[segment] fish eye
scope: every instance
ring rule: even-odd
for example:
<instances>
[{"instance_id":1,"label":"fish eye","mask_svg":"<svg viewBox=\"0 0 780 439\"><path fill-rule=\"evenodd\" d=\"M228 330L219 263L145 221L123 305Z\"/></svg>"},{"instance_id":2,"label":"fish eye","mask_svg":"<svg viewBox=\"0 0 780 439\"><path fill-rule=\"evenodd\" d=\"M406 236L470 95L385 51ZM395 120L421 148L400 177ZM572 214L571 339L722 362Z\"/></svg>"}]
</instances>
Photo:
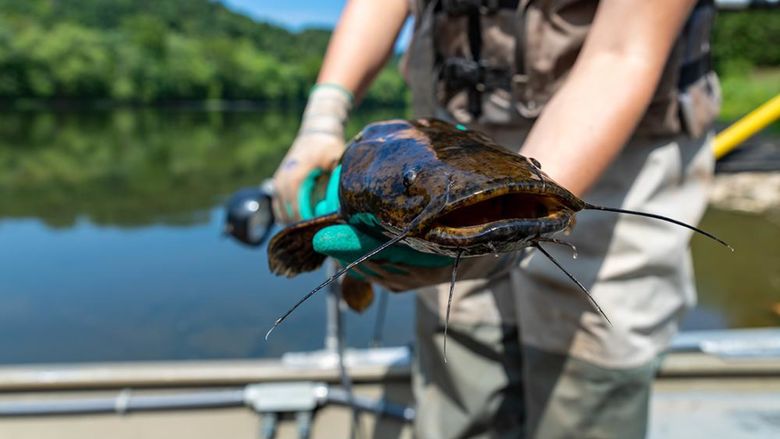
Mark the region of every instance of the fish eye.
<instances>
[{"instance_id":1,"label":"fish eye","mask_svg":"<svg viewBox=\"0 0 780 439\"><path fill-rule=\"evenodd\" d=\"M416 169L408 169L403 172L403 184L407 189L411 187L412 183L413 184L417 177L418 173Z\"/></svg>"}]
</instances>

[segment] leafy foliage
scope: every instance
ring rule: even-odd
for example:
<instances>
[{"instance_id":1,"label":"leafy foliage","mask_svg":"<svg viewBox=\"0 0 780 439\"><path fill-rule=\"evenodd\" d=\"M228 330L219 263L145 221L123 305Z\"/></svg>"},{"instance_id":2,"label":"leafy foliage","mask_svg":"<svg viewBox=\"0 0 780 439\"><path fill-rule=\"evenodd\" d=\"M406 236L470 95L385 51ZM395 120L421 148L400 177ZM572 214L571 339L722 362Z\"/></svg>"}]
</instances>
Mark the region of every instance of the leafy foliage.
<instances>
[{"instance_id":1,"label":"leafy foliage","mask_svg":"<svg viewBox=\"0 0 780 439\"><path fill-rule=\"evenodd\" d=\"M739 12L721 12L717 15L713 31L713 52L716 66L722 69L728 69L728 65L733 63L764 67L775 67L780 66L780 39L780 14L770 10L750 10Z\"/></svg>"},{"instance_id":2,"label":"leafy foliage","mask_svg":"<svg viewBox=\"0 0 780 439\"><path fill-rule=\"evenodd\" d=\"M286 103L302 101L315 80L330 33L324 29L309 29L295 33L269 23L260 23L228 9L216 0L0 0L0 98L12 99L27 98L108 100L143 103L174 100L245 99ZM755 67L780 67L780 45L771 43L780 40L780 15L763 10L741 12L721 12L716 19L713 41L716 69L726 76L745 76ZM407 92L394 60L378 77L365 99L368 104L399 104L407 101Z\"/></svg>"},{"instance_id":3,"label":"leafy foliage","mask_svg":"<svg viewBox=\"0 0 780 439\"><path fill-rule=\"evenodd\" d=\"M723 93L723 103L719 118L726 122L732 122L747 114L774 96L780 94L780 69L776 68L772 69L766 68L749 70L744 72L736 71L733 67L721 76L721 85ZM776 123L769 126L767 130L776 133L780 133L780 124Z\"/></svg>"},{"instance_id":4,"label":"leafy foliage","mask_svg":"<svg viewBox=\"0 0 780 439\"><path fill-rule=\"evenodd\" d=\"M723 94L723 103L720 115L722 121L735 121L780 92L780 45L773 42L780 41L780 14L770 10L749 10L740 12L720 12L717 16L714 28L712 46L715 68L720 75Z\"/></svg>"},{"instance_id":5,"label":"leafy foliage","mask_svg":"<svg viewBox=\"0 0 780 439\"><path fill-rule=\"evenodd\" d=\"M329 30L310 29L294 33L268 23L260 23L227 9L219 2L204 0L32 0L26 1L0 0L0 98L95 99L145 103L173 100L244 99L280 102L297 102L303 100L316 77L329 37ZM403 103L405 95L402 78L389 67L382 75L384 79L368 93L366 101L377 104Z\"/></svg>"}]
</instances>

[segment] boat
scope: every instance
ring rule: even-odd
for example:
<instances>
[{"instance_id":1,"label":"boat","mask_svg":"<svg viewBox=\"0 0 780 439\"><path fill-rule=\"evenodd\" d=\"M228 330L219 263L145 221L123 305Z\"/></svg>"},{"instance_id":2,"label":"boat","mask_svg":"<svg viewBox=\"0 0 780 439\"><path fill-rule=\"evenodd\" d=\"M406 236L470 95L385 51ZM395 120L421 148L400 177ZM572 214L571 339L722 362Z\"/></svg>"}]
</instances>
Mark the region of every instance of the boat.
<instances>
[{"instance_id":1,"label":"boat","mask_svg":"<svg viewBox=\"0 0 780 439\"><path fill-rule=\"evenodd\" d=\"M289 353L275 359L25 365L0 367L0 438L110 438L257 438L411 438L415 414L411 386L412 349L408 346L346 349L339 338L338 318L327 327L325 347L320 351ZM676 337L660 363L651 401L650 438L726 437L733 438L780 437L780 328L683 332ZM334 290L328 299L329 316L338 311L338 300Z\"/></svg>"},{"instance_id":2,"label":"boat","mask_svg":"<svg viewBox=\"0 0 780 439\"><path fill-rule=\"evenodd\" d=\"M31 439L103 438L267 438L411 438L415 413L411 387L412 347L406 346L346 349L339 335L340 311L336 294L331 292L328 303L328 322L324 350L293 353L272 359L60 364L0 366L0 438ZM751 438L780 438L780 328L687 331L678 335L660 361L651 399L649 439L670 439L696 437ZM780 95L776 97L716 145L719 157L724 157L749 136L778 118L780 111ZM721 163L721 172L766 171L767 159L745 161L736 155ZM243 193L233 204L235 221L248 221L244 201L256 199L268 205L268 187ZM231 235L244 237L251 245L260 245L268 233L254 234L241 223L230 229ZM742 0L721 0L720 8L738 8L754 2ZM268 218L261 218L260 225L270 227ZM777 6L777 0L765 0L768 5ZM776 149L768 153L776 158Z\"/></svg>"}]
</instances>

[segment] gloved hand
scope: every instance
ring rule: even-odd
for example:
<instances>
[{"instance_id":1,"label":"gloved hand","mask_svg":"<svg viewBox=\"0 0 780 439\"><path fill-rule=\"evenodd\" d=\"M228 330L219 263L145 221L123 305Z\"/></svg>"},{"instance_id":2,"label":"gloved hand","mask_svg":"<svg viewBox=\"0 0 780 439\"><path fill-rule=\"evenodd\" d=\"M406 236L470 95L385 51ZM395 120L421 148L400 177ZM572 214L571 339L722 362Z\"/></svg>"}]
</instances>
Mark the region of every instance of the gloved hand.
<instances>
[{"instance_id":1,"label":"gloved hand","mask_svg":"<svg viewBox=\"0 0 780 439\"><path fill-rule=\"evenodd\" d=\"M403 244L396 244L350 271L347 275L359 280L366 280L380 284L392 291L404 291L449 281L451 276L451 268L455 259L444 256L419 252ZM312 238L315 251L337 259L343 267L387 241L376 237L382 235L378 232L372 236L350 225L341 224L323 228ZM319 171L313 171L302 183L298 198L298 209L304 219L327 214L337 211L339 207L338 188L341 167L337 166L330 176L323 199L315 203L311 201L311 194L319 177Z\"/></svg>"},{"instance_id":2,"label":"gloved hand","mask_svg":"<svg viewBox=\"0 0 780 439\"><path fill-rule=\"evenodd\" d=\"M288 224L302 219L298 210L297 199L301 182L315 169L331 170L337 164L344 150L344 128L353 99L352 94L338 84L318 84L313 88L304 111L300 128L297 136L273 177L273 182L276 192L273 205L275 217L279 222Z\"/></svg>"}]
</instances>

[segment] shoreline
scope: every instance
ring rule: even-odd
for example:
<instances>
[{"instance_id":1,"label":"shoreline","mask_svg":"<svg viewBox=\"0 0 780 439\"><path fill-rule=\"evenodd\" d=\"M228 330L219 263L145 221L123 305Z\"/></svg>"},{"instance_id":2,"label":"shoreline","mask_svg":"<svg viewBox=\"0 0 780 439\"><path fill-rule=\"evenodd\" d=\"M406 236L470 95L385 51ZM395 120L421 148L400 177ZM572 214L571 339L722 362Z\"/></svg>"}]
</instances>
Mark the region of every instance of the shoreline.
<instances>
[{"instance_id":1,"label":"shoreline","mask_svg":"<svg viewBox=\"0 0 780 439\"><path fill-rule=\"evenodd\" d=\"M717 174L714 179L709 197L710 205L716 208L754 214L768 214L780 216L780 172L742 172L730 174Z\"/></svg>"}]
</instances>

